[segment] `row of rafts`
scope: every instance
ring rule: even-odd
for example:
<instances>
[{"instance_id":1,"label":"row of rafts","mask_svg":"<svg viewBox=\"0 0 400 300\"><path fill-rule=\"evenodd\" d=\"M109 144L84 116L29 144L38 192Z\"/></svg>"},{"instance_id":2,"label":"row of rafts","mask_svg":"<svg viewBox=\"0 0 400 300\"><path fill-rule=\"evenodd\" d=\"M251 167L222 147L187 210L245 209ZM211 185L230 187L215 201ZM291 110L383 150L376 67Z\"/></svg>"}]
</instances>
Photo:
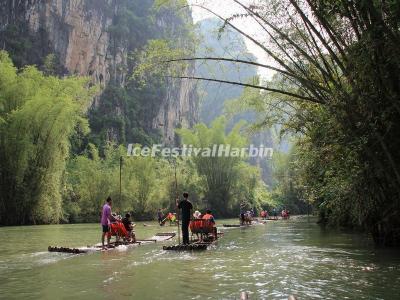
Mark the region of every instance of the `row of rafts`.
<instances>
[{"instance_id":1,"label":"row of rafts","mask_svg":"<svg viewBox=\"0 0 400 300\"><path fill-rule=\"evenodd\" d=\"M124 247L128 248L139 245L160 242L165 242L170 240L177 235L173 232L164 232L162 233L158 233L152 237L148 239L141 240L137 240L134 242L116 242L110 243L110 246L105 250L102 249L102 245L98 244L91 246L75 248L64 247L54 246L49 246L48 249L49 252L53 252L75 254L82 254L99 251L107 251L116 249ZM194 240L189 244L184 244L168 245L163 246L163 250L184 251L190 251L207 250L209 246L213 245L217 242L219 238L223 236L223 232L218 232L218 238L216 239L210 236L201 240ZM224 224L223 227L243 227L243 225ZM259 224L266 224L264 223L256 223ZM250 224L245 226L251 226Z\"/></svg>"}]
</instances>

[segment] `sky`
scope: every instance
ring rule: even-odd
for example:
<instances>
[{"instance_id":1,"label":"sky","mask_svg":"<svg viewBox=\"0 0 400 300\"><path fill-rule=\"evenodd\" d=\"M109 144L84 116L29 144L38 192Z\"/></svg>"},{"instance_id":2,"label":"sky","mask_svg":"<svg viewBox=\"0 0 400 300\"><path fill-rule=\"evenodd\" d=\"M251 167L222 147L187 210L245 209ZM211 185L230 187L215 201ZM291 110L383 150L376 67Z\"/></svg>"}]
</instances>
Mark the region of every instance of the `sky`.
<instances>
[{"instance_id":1,"label":"sky","mask_svg":"<svg viewBox=\"0 0 400 300\"><path fill-rule=\"evenodd\" d=\"M214 15L202 8L195 6L197 5L201 5L206 7L221 16L225 18L229 17L236 13L244 13L243 9L231 0L188 0L188 2L191 6L193 19L196 22L211 17L215 17ZM263 34L262 30L256 22L251 20L248 18L242 18L233 21L233 24L243 31L252 36L257 38L257 40L263 40ZM250 40L244 37L249 52L256 56L259 63L275 65L267 56L264 51ZM274 73L273 71L263 68L258 68L259 75L266 79L271 79ZM254 3L256 1L250 0L243 0L242 2L246 4Z\"/></svg>"}]
</instances>

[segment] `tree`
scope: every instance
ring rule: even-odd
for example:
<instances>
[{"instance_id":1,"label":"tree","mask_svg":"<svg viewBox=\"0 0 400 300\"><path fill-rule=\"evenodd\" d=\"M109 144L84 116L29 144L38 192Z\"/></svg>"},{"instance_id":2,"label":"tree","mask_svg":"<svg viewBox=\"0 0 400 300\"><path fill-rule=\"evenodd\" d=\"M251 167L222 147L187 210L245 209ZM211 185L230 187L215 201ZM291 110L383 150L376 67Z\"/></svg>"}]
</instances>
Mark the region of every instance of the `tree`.
<instances>
[{"instance_id":1,"label":"tree","mask_svg":"<svg viewBox=\"0 0 400 300\"><path fill-rule=\"evenodd\" d=\"M0 224L10 225L15 224L49 223L58 222L62 215L60 190L66 161L69 154L69 139L77 129L88 131L87 122L84 115L90 100L94 96L95 88L88 88L88 78L68 77L61 79L51 76L45 76L34 67L30 66L18 71L13 65L7 53L3 51L0 54L0 157L1 164L0 169Z\"/></svg>"},{"instance_id":2,"label":"tree","mask_svg":"<svg viewBox=\"0 0 400 300\"><path fill-rule=\"evenodd\" d=\"M400 225L398 217L400 213L400 156L397 150L400 141L397 133L400 128L399 115L399 43L400 39L398 5L385 1L317 1L309 0L259 1L253 6L238 0L231 0L241 11L225 19L204 5L194 4L225 22L221 31L228 27L240 33L262 49L276 64L270 65L229 57L201 57L168 55L156 63L165 63L166 68L156 70L163 72L170 71L170 76L240 85L265 91L263 98L284 104L277 107L289 114L283 118L285 128L303 134L298 143L314 153L330 153L326 158L314 154L309 157L317 165L324 161L332 171L327 178L325 173L321 177L314 174L316 181L323 181L318 187L327 189L331 186L325 180L334 183L343 192L329 199L330 206L345 207L354 216L348 224L364 227L372 234L377 244L392 245L400 242ZM249 83L196 76L181 76L171 64L198 60L225 61L253 65L275 71L281 76L278 81ZM234 21L240 18L248 18L258 25L265 38L261 40L235 25ZM269 124L267 119L263 124Z\"/></svg>"},{"instance_id":3,"label":"tree","mask_svg":"<svg viewBox=\"0 0 400 300\"><path fill-rule=\"evenodd\" d=\"M219 147L242 148L248 145L247 139L241 133L242 124L238 124L227 134L225 134L226 126L226 121L224 117L220 117L213 121L210 127L201 123L196 125L193 130L189 129L180 129L176 131L182 137L182 142L186 145L191 145L196 148L200 148L202 153L198 155L194 155L192 159L197 169L198 174L204 178L205 184L205 200L208 206L213 209L217 216L232 216L234 212L235 202L244 200L252 202L254 188L260 174L253 170L259 170L244 163L245 158L233 155L216 155L212 155L204 149L211 149L215 144ZM254 186L247 186L247 193L242 190L237 188L237 185L244 181ZM254 177L249 175L253 173Z\"/></svg>"},{"instance_id":4,"label":"tree","mask_svg":"<svg viewBox=\"0 0 400 300\"><path fill-rule=\"evenodd\" d=\"M73 222L93 222L97 221L105 200L109 195L113 200L113 211L120 214L131 212L135 219L152 219L156 214L158 208L166 208L175 209L175 200L176 194L170 190L174 183L173 168L172 163L160 157L133 156L126 157L127 150L124 146L108 143L103 151L105 156L100 156L96 147L90 143L84 155L77 156L69 162L66 176L67 186L64 199L64 208L69 217L64 221ZM181 171L184 167L183 163L178 169L177 175L180 189L190 187L196 177L196 173L188 179ZM121 195L120 192L120 161L122 157ZM196 200L196 189L189 189Z\"/></svg>"}]
</instances>

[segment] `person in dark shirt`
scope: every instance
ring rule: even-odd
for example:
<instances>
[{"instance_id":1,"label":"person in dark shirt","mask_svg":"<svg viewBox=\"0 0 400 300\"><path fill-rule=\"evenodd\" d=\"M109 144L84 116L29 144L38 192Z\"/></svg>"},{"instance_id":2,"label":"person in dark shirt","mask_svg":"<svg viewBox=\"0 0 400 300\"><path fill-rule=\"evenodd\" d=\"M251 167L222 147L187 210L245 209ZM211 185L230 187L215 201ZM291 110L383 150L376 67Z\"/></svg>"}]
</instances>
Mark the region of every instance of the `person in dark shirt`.
<instances>
[{"instance_id":1,"label":"person in dark shirt","mask_svg":"<svg viewBox=\"0 0 400 300\"><path fill-rule=\"evenodd\" d=\"M243 201L240 205L240 225L243 225L245 222L245 210L246 206L244 202Z\"/></svg>"},{"instance_id":2,"label":"person in dark shirt","mask_svg":"<svg viewBox=\"0 0 400 300\"><path fill-rule=\"evenodd\" d=\"M159 210L158 208L157 216L159 225L162 226L165 224L164 216L162 212L162 211L161 207Z\"/></svg>"},{"instance_id":3,"label":"person in dark shirt","mask_svg":"<svg viewBox=\"0 0 400 300\"><path fill-rule=\"evenodd\" d=\"M135 224L132 224L131 216L128 212L125 216L126 217L122 219L122 222L125 228L129 234L130 242L135 242L135 235L133 231L133 229L135 226Z\"/></svg>"},{"instance_id":4,"label":"person in dark shirt","mask_svg":"<svg viewBox=\"0 0 400 300\"><path fill-rule=\"evenodd\" d=\"M178 208L182 210L181 218L182 222L182 227L183 244L189 244L189 226L191 214L191 210L193 209L193 205L192 204L188 199L189 194L185 192L183 195L184 199L178 204Z\"/></svg>"}]
</instances>

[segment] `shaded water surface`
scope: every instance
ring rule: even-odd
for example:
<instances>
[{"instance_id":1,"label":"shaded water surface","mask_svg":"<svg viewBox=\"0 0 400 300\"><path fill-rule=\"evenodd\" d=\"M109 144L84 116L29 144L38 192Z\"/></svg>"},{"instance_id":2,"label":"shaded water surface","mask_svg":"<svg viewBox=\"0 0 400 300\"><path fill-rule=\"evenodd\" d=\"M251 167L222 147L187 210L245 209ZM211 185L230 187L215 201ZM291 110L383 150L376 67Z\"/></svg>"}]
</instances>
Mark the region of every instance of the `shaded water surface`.
<instances>
[{"instance_id":1,"label":"shaded water surface","mask_svg":"<svg viewBox=\"0 0 400 300\"><path fill-rule=\"evenodd\" d=\"M271 221L266 224L245 228L221 229L226 233L214 248L201 253L180 253L163 251L161 243L120 250L76 256L46 252L47 245L80 246L97 243L101 232L100 226L96 224L65 225L0 228L0 298L5 299L180 299L238 299L241 291L248 291L251 299L287 299L288 294L295 294L300 299L399 299L400 275L400 257L395 249L375 249L369 239L365 236L322 229L313 222L307 222L307 217L285 221ZM140 222L137 227L137 233L140 238L147 238L160 231L175 231L176 227L159 228L155 223L145 227ZM237 220L226 220L218 223L233 223Z\"/></svg>"}]
</instances>

